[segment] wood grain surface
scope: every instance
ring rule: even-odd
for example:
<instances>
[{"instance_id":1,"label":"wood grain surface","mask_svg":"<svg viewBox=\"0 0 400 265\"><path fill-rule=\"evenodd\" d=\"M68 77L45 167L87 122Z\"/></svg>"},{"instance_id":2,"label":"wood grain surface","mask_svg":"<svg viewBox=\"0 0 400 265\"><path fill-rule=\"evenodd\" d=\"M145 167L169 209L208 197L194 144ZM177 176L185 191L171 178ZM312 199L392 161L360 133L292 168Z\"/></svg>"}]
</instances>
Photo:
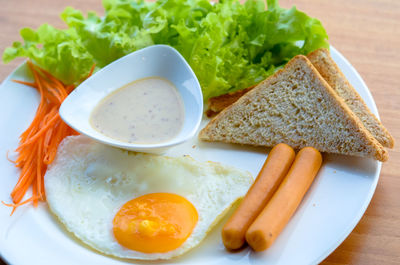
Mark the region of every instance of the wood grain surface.
<instances>
[{"instance_id":1,"label":"wood grain surface","mask_svg":"<svg viewBox=\"0 0 400 265\"><path fill-rule=\"evenodd\" d=\"M389 152L390 156L389 161L383 165L379 182L374 196L364 216L350 235L322 264L360 264L364 265L387 264L400 264L400 87L400 0L394 0L286 0L280 0L281 6L288 7L294 5L311 16L319 18L325 27L330 37L330 43L342 53L352 64L364 79L374 98L382 121L395 138L396 142L395 148ZM102 13L101 0L69 0L65 1L57 0L0 0L0 48L1 52L15 40L19 40L19 29L27 26L35 28L45 22L58 27L64 27L58 16L65 6L70 5L85 11L92 10ZM0 81L4 80L23 59L19 59L5 65L0 65Z\"/></svg>"}]
</instances>

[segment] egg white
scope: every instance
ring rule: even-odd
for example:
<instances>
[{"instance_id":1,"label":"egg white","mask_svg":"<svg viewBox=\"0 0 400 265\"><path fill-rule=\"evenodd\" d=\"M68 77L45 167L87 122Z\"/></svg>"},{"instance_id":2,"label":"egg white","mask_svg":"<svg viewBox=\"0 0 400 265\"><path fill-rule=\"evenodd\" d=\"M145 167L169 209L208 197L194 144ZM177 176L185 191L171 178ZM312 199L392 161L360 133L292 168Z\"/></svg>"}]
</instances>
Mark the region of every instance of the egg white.
<instances>
[{"instance_id":1,"label":"egg white","mask_svg":"<svg viewBox=\"0 0 400 265\"><path fill-rule=\"evenodd\" d=\"M235 201L245 195L253 180L250 173L217 163L210 162L200 163L189 157L172 158L156 155L129 152L97 143L84 136L72 136L65 139L59 148L56 159L49 168L45 176L46 197L50 209L67 228L71 232L84 243L103 253L123 258L150 260L157 259L167 259L181 255L200 243L211 229ZM194 206L198 212L199 219L192 233L184 243L176 249L165 253L144 253L131 250L124 247L117 242L113 234L113 219L118 210L125 202L142 195L156 192L166 192L178 194L189 200Z\"/></svg>"}]
</instances>

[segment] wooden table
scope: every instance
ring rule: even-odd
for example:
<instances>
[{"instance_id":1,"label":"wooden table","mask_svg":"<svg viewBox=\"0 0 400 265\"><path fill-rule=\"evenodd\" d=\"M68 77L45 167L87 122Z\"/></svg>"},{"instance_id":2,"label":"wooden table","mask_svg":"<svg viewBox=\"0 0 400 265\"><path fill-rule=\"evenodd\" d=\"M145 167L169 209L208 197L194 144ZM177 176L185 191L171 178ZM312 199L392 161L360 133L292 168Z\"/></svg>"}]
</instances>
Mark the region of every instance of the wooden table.
<instances>
[{"instance_id":1,"label":"wooden table","mask_svg":"<svg viewBox=\"0 0 400 265\"><path fill-rule=\"evenodd\" d=\"M374 196L368 209L358 225L345 241L325 260L322 264L400 264L400 133L400 0L331 0L281 0L281 6L288 7L294 5L311 16L319 18L325 27L330 37L330 42L349 60L362 76L369 88L375 100L383 123L396 139L397 143L394 149L390 151L390 160L383 165L379 183ZM67 4L85 11L92 10L102 13L101 0L70 0L66 1L56 0L0 0L1 5L0 14L0 50L2 51L15 40L19 40L18 30L27 26L35 28L41 24L46 22L61 28L63 24L58 16ZM4 79L23 60L16 60L7 65L0 65L0 80Z\"/></svg>"}]
</instances>

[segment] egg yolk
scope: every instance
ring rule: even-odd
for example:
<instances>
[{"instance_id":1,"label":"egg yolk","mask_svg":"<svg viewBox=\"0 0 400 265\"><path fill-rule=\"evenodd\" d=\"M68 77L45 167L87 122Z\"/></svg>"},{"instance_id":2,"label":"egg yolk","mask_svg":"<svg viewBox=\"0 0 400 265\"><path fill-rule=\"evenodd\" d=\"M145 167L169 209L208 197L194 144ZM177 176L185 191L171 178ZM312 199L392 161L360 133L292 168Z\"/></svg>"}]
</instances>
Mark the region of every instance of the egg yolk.
<instances>
[{"instance_id":1,"label":"egg yolk","mask_svg":"<svg viewBox=\"0 0 400 265\"><path fill-rule=\"evenodd\" d=\"M129 249L146 253L154 253L167 252L175 249L182 245L192 232L198 220L198 214L194 206L188 200L181 196L169 193L153 193L141 196L129 201L122 206L115 216L113 222L113 230L115 238L120 244Z\"/></svg>"}]
</instances>

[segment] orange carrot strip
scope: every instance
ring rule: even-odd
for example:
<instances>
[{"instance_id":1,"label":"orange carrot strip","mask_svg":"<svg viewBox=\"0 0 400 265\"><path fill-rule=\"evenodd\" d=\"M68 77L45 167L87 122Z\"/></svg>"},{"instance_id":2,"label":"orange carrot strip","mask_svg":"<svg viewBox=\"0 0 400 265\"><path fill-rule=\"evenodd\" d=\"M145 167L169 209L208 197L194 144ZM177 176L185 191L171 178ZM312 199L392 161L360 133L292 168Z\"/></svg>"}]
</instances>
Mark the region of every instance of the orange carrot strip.
<instances>
[{"instance_id":1,"label":"orange carrot strip","mask_svg":"<svg viewBox=\"0 0 400 265\"><path fill-rule=\"evenodd\" d=\"M31 185L34 179L34 175L30 174L29 177L24 185L23 185L17 190L12 198L13 198L14 203L16 203L20 202L23 198L28 189ZM35 168L33 168L33 173L35 170Z\"/></svg>"},{"instance_id":2,"label":"orange carrot strip","mask_svg":"<svg viewBox=\"0 0 400 265\"><path fill-rule=\"evenodd\" d=\"M23 167L26 161L31 155L29 150L25 149L20 151L19 152L19 156L15 162L16 162L16 166L19 167Z\"/></svg>"},{"instance_id":3,"label":"orange carrot strip","mask_svg":"<svg viewBox=\"0 0 400 265\"><path fill-rule=\"evenodd\" d=\"M287 175L270 201L250 227L246 233L246 242L256 251L261 251L266 249L272 244L291 218L314 179L320 169L322 162L322 157L319 151L311 147L304 147L297 155L294 162Z\"/></svg>"},{"instance_id":4,"label":"orange carrot strip","mask_svg":"<svg viewBox=\"0 0 400 265\"><path fill-rule=\"evenodd\" d=\"M11 217L14 212L15 212L16 208L20 206L30 202L34 200L36 198L32 197L22 202L18 203L6 203L3 201L1 201L3 205L10 207L13 207L13 209L10 215Z\"/></svg>"},{"instance_id":5,"label":"orange carrot strip","mask_svg":"<svg viewBox=\"0 0 400 265\"><path fill-rule=\"evenodd\" d=\"M37 147L33 148L32 152L25 163L24 164L22 168L21 174L19 179L11 194L11 196L22 186L24 185L29 177L30 174L33 169L33 161L34 155L32 155L36 152L36 148Z\"/></svg>"},{"instance_id":6,"label":"orange carrot strip","mask_svg":"<svg viewBox=\"0 0 400 265\"><path fill-rule=\"evenodd\" d=\"M262 210L275 192L281 182L286 175L295 157L295 152L291 147L282 143L275 146L270 152L264 164L255 181L247 193L240 205L222 229L222 237L225 247L229 249L239 249L244 244L246 231Z\"/></svg>"},{"instance_id":7,"label":"orange carrot strip","mask_svg":"<svg viewBox=\"0 0 400 265\"><path fill-rule=\"evenodd\" d=\"M26 146L32 143L45 133L47 129L57 121L60 117L58 111L47 123L47 124L42 127L37 133L28 140L22 144L16 149L17 151Z\"/></svg>"},{"instance_id":8,"label":"orange carrot strip","mask_svg":"<svg viewBox=\"0 0 400 265\"><path fill-rule=\"evenodd\" d=\"M46 195L44 183L44 176L46 172L47 168L47 166L43 166L45 167L43 168L41 176L42 176L41 179L42 177L41 184L41 192L40 197L41 195L41 200L45 201L46 199Z\"/></svg>"},{"instance_id":9,"label":"orange carrot strip","mask_svg":"<svg viewBox=\"0 0 400 265\"><path fill-rule=\"evenodd\" d=\"M6 155L6 159L10 162L15 164L17 162L9 158L9 150L7 150Z\"/></svg>"},{"instance_id":10,"label":"orange carrot strip","mask_svg":"<svg viewBox=\"0 0 400 265\"><path fill-rule=\"evenodd\" d=\"M34 172L35 166L33 160L31 163L26 165L23 175L20 177L16 185L11 193L11 197L13 198L14 202L19 202L18 198L19 198L18 194L21 189L23 189L23 187L27 185L32 177L32 175Z\"/></svg>"},{"instance_id":11,"label":"orange carrot strip","mask_svg":"<svg viewBox=\"0 0 400 265\"><path fill-rule=\"evenodd\" d=\"M96 64L93 64L87 77L88 78L93 74Z\"/></svg>"},{"instance_id":12,"label":"orange carrot strip","mask_svg":"<svg viewBox=\"0 0 400 265\"><path fill-rule=\"evenodd\" d=\"M14 202L18 202L16 199L16 195L21 188L27 183L29 178L30 178L31 174L33 171L33 170L32 166L28 166L23 175L19 178L17 185L16 185L11 193L11 197L13 198Z\"/></svg>"},{"instance_id":13,"label":"orange carrot strip","mask_svg":"<svg viewBox=\"0 0 400 265\"><path fill-rule=\"evenodd\" d=\"M52 141L49 147L49 150L45 156L43 162L48 165L51 164L55 157L57 152L57 148L59 144L64 137L67 125L63 122L60 123L60 127L57 131L56 135L52 138L53 142Z\"/></svg>"},{"instance_id":14,"label":"orange carrot strip","mask_svg":"<svg viewBox=\"0 0 400 265\"><path fill-rule=\"evenodd\" d=\"M33 200L33 204L35 208L38 204L38 198L39 194L38 196L37 183L37 178L33 178L32 185L31 183L32 187L32 197L34 198Z\"/></svg>"},{"instance_id":15,"label":"orange carrot strip","mask_svg":"<svg viewBox=\"0 0 400 265\"><path fill-rule=\"evenodd\" d=\"M56 105L60 105L62 103L63 99L57 92L54 92L54 89L47 89L43 92L44 94L44 96L47 100L49 102Z\"/></svg>"},{"instance_id":16,"label":"orange carrot strip","mask_svg":"<svg viewBox=\"0 0 400 265\"><path fill-rule=\"evenodd\" d=\"M46 70L38 66L35 66L40 72L52 82L62 87L66 86L61 82L61 81L57 79L51 74Z\"/></svg>"},{"instance_id":17,"label":"orange carrot strip","mask_svg":"<svg viewBox=\"0 0 400 265\"><path fill-rule=\"evenodd\" d=\"M50 95L57 100L52 99L51 101L56 104L61 104L66 97L67 96L66 92L55 84L49 83L48 81L44 80L42 80L43 83L47 89L46 92L47 94L48 92L50 98Z\"/></svg>"},{"instance_id":18,"label":"orange carrot strip","mask_svg":"<svg viewBox=\"0 0 400 265\"><path fill-rule=\"evenodd\" d=\"M43 92L44 91L42 81L43 80L40 76L39 72L37 71L33 65L33 64L28 61L28 65L34 76L35 82L36 84L37 82L37 87L39 91L41 98L41 99L40 103L42 104L44 103Z\"/></svg>"},{"instance_id":19,"label":"orange carrot strip","mask_svg":"<svg viewBox=\"0 0 400 265\"><path fill-rule=\"evenodd\" d=\"M39 139L38 142L37 160L36 175L36 188L33 187L34 192L35 191L37 190L37 194L41 197L41 192L42 186L41 181L42 183L42 171L43 153L43 139Z\"/></svg>"},{"instance_id":20,"label":"orange carrot strip","mask_svg":"<svg viewBox=\"0 0 400 265\"><path fill-rule=\"evenodd\" d=\"M45 153L48 148L50 144L51 136L52 138L53 131L56 127L58 125L51 127L47 130L47 131L45 135L43 145L44 143L44 152L45 150Z\"/></svg>"},{"instance_id":21,"label":"orange carrot strip","mask_svg":"<svg viewBox=\"0 0 400 265\"><path fill-rule=\"evenodd\" d=\"M35 117L31 124L20 136L20 142L23 142L32 135L36 132L39 125L39 119L42 115L42 113L41 112L37 112Z\"/></svg>"},{"instance_id":22,"label":"orange carrot strip","mask_svg":"<svg viewBox=\"0 0 400 265\"><path fill-rule=\"evenodd\" d=\"M20 141L23 142L33 134L35 133L44 114L45 113L48 111L46 106L45 106L42 104L40 104L37 111L35 115L35 117L30 126L22 133L20 137Z\"/></svg>"},{"instance_id":23,"label":"orange carrot strip","mask_svg":"<svg viewBox=\"0 0 400 265\"><path fill-rule=\"evenodd\" d=\"M17 80L12 80L13 82L21 84L26 85L33 87L36 87L36 83L34 82L29 82Z\"/></svg>"}]
</instances>

